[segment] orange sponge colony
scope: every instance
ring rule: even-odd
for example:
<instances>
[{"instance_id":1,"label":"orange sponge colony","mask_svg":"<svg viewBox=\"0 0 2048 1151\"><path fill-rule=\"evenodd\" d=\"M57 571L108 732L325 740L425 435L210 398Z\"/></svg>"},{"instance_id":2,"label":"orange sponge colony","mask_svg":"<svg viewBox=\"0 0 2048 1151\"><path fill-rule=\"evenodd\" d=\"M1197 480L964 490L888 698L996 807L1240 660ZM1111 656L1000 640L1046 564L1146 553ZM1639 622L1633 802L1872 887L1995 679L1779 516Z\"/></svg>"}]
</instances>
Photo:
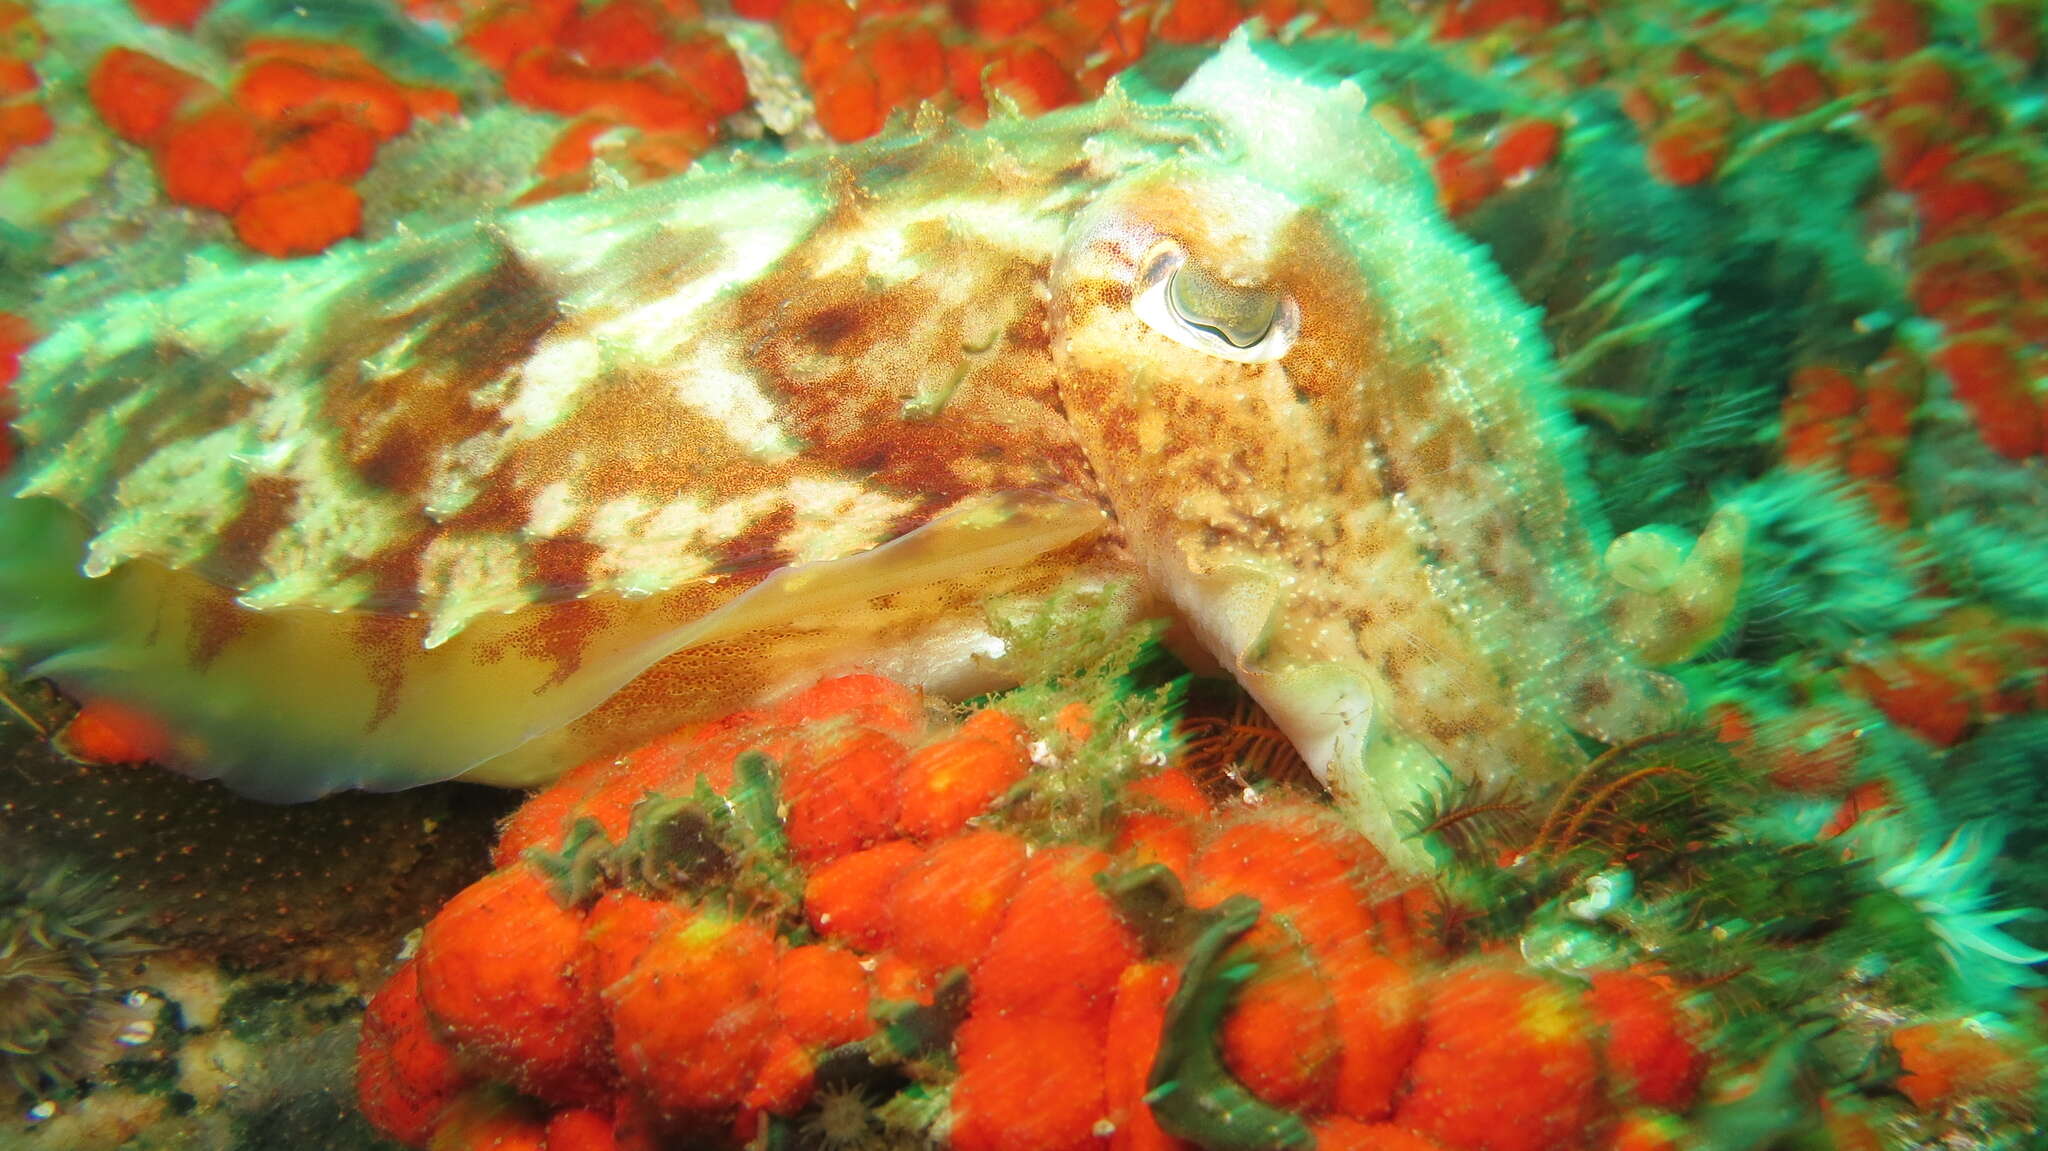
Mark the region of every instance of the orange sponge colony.
<instances>
[{"instance_id":1,"label":"orange sponge colony","mask_svg":"<svg viewBox=\"0 0 2048 1151\"><path fill-rule=\"evenodd\" d=\"M438 1038L420 1002L416 964L408 960L368 1003L358 1051L358 1092L361 1109L374 1125L405 1142L422 1145L433 1131L442 1113L471 1079L458 1063L457 1053Z\"/></svg>"},{"instance_id":2,"label":"orange sponge colony","mask_svg":"<svg viewBox=\"0 0 2048 1151\"><path fill-rule=\"evenodd\" d=\"M1692 1105L1706 1064L1672 995L1656 978L1619 971L1587 983L1550 978L1495 957L1442 965L1416 900L1399 889L1376 852L1306 797L1217 804L1180 769L1102 781L1113 795L1105 820L1065 828L1033 816L1028 750L1095 729L1085 706L1034 719L991 708L948 726L909 689L869 675L829 679L774 706L687 728L565 776L508 821L494 871L456 897L427 927L417 955L372 1002L359 1068L364 1111L381 1130L413 1146L647 1147L740 1145L770 1128L864 1138L892 1129L964 1151L1134 1150L1300 1144L1406 1151L1552 1151L1621 1133L1620 1115L1679 1115Z\"/></svg>"},{"instance_id":3,"label":"orange sponge colony","mask_svg":"<svg viewBox=\"0 0 2048 1151\"><path fill-rule=\"evenodd\" d=\"M28 7L10 0L0 0L0 169L5 167L14 154L47 142L54 132L54 124L44 102L36 61L43 39Z\"/></svg>"},{"instance_id":4,"label":"orange sponge colony","mask_svg":"<svg viewBox=\"0 0 2048 1151\"><path fill-rule=\"evenodd\" d=\"M1568 991L1526 971L1486 964L1449 973L1432 992L1426 1012L1422 1045L1411 1071L1409 1090L1396 1112L1395 1123L1417 1130L1446 1146L1477 1151L1560 1151L1580 1145L1584 1133L1602 1119L1603 1101L1590 1017Z\"/></svg>"},{"instance_id":5,"label":"orange sponge colony","mask_svg":"<svg viewBox=\"0 0 2048 1151\"><path fill-rule=\"evenodd\" d=\"M407 131L417 118L447 116L458 108L453 94L441 89L401 84L354 48L300 40L260 39L246 42L241 64L223 87L126 46L111 48L99 58L87 80L87 92L102 121L120 138L151 151L166 197L172 202L227 215L243 244L267 256L291 257L315 254L359 230L363 205L354 184L370 171L380 145Z\"/></svg>"},{"instance_id":6,"label":"orange sponge colony","mask_svg":"<svg viewBox=\"0 0 2048 1151\"><path fill-rule=\"evenodd\" d=\"M577 1103L603 1098L609 1077L599 1057L605 1038L602 1016L577 981L575 967L586 951L584 914L558 905L532 869L516 868L493 873L460 893L427 926L417 962L420 997L427 1013L471 1065L550 1102Z\"/></svg>"}]
</instances>

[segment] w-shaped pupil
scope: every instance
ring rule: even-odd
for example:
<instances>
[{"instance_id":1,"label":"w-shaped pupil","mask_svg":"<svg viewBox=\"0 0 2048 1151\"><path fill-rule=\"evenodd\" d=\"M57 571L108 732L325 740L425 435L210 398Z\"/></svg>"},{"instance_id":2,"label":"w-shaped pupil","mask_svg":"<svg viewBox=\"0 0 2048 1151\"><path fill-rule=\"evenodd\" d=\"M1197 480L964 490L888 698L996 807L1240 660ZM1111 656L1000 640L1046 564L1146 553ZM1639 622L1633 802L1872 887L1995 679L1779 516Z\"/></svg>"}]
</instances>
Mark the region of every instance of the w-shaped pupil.
<instances>
[{"instance_id":1,"label":"w-shaped pupil","mask_svg":"<svg viewBox=\"0 0 2048 1151\"><path fill-rule=\"evenodd\" d=\"M1193 328L1209 333L1240 349L1256 346L1271 331L1280 307L1280 296L1275 292L1232 286L1200 270L1191 262L1186 262L1172 272L1167 287L1166 298L1176 317Z\"/></svg>"}]
</instances>

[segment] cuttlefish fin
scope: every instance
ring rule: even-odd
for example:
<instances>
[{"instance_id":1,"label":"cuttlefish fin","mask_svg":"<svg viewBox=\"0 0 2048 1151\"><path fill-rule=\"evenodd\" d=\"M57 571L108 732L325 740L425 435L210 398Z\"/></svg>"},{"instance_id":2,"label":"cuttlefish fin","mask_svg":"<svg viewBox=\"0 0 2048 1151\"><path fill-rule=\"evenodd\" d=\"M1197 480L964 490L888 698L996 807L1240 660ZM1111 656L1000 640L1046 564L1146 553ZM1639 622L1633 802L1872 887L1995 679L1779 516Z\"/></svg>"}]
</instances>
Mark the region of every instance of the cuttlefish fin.
<instances>
[{"instance_id":1,"label":"cuttlefish fin","mask_svg":"<svg viewBox=\"0 0 2048 1151\"><path fill-rule=\"evenodd\" d=\"M43 499L0 500L0 535L28 546L0 559L0 652L80 696L120 703L153 718L172 733L171 764L266 799L304 799L349 786L388 790L471 773L493 782L531 783L571 765L540 751L519 757L516 772L492 771L495 762L577 723L655 667L694 647L734 649L755 656L742 689L767 688L769 674L801 674L807 658L830 654L840 667L859 659L863 643L881 641L840 620L897 619L904 610L938 612L906 592L1003 567L1030 572L1046 558L1101 530L1106 518L1095 504L1034 493L1000 493L947 513L891 542L854 556L752 576L698 581L649 597L598 596L480 618L444 644L425 648L426 619L295 609L257 611L236 605L230 594L189 573L135 560L95 579L78 572L84 528L67 510ZM658 702L675 723L702 716L691 708L729 697L666 680ZM885 600L895 611L862 615Z\"/></svg>"},{"instance_id":2,"label":"cuttlefish fin","mask_svg":"<svg viewBox=\"0 0 2048 1151\"><path fill-rule=\"evenodd\" d=\"M1103 539L1106 516L1096 504L1037 493L1011 492L944 516L888 544L853 557L779 570L711 612L646 638L631 664L644 670L594 709L467 774L476 781L525 786L570 763L637 743L686 721L760 702L790 687L841 671L866 670L959 699L1015 685L990 658L1001 647L990 632L987 604L993 599L1044 600L1085 585L1103 591L1123 618L1135 621L1151 609L1132 586L1127 558Z\"/></svg>"},{"instance_id":3,"label":"cuttlefish fin","mask_svg":"<svg viewBox=\"0 0 2048 1151\"><path fill-rule=\"evenodd\" d=\"M671 651L834 612L862 601L987 570L1018 565L1102 530L1108 519L1098 505L1038 493L1011 492L947 514L890 543L845 559L780 569L717 612L649 643Z\"/></svg>"}]
</instances>

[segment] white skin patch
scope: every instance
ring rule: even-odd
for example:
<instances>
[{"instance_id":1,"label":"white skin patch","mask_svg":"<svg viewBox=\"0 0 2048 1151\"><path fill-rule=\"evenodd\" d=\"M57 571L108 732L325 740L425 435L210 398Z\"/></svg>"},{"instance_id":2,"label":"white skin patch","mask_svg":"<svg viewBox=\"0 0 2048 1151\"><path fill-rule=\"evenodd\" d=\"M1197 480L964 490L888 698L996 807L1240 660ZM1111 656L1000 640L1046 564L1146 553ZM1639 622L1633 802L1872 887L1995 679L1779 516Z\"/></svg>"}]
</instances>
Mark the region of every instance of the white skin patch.
<instances>
[{"instance_id":1,"label":"white skin patch","mask_svg":"<svg viewBox=\"0 0 2048 1151\"><path fill-rule=\"evenodd\" d=\"M912 504L862 487L850 481L805 479L792 482L787 491L797 522L781 539L779 547L794 563L843 555L859 541L880 538L889 523L912 509Z\"/></svg>"},{"instance_id":2,"label":"white skin patch","mask_svg":"<svg viewBox=\"0 0 2048 1151\"><path fill-rule=\"evenodd\" d=\"M219 532L238 512L242 501L228 497L242 482L234 450L242 441L245 428L232 426L198 439L167 445L121 479L115 500L121 510L91 542L84 568L88 575L101 576L125 559L153 554L178 567L204 557Z\"/></svg>"},{"instance_id":3,"label":"white skin patch","mask_svg":"<svg viewBox=\"0 0 2048 1151\"><path fill-rule=\"evenodd\" d=\"M605 549L605 572L598 576L600 584L630 596L647 595L702 576L710 571L709 552L784 504L784 494L773 489L749 494L708 508L700 496L686 495L662 507L651 507L636 497L623 497L601 506L594 514L586 538Z\"/></svg>"},{"instance_id":4,"label":"white skin patch","mask_svg":"<svg viewBox=\"0 0 2048 1151\"><path fill-rule=\"evenodd\" d=\"M430 518L439 520L457 515L475 499L481 483L503 459L508 441L503 429L493 428L456 443L438 456L433 476L424 495L422 510Z\"/></svg>"},{"instance_id":5,"label":"white skin patch","mask_svg":"<svg viewBox=\"0 0 2048 1151\"><path fill-rule=\"evenodd\" d=\"M472 619L488 612L512 611L533 601L525 586L521 552L512 541L498 536L441 536L427 546L421 560L421 588L436 605L424 646L431 650L454 636Z\"/></svg>"},{"instance_id":6,"label":"white skin patch","mask_svg":"<svg viewBox=\"0 0 2048 1151\"><path fill-rule=\"evenodd\" d=\"M764 213L750 224L733 227L720 235L719 261L661 295L599 324L595 332L626 361L650 368L667 368L685 358L715 323L706 324L706 312L735 291L742 290L780 263L807 232L813 221L803 212L779 219L767 205L749 205L752 211Z\"/></svg>"},{"instance_id":7,"label":"white skin patch","mask_svg":"<svg viewBox=\"0 0 2048 1151\"><path fill-rule=\"evenodd\" d=\"M568 481L555 481L542 488L534 497L527 525L528 534L544 538L558 536L567 530L575 520L579 504Z\"/></svg>"},{"instance_id":8,"label":"white skin patch","mask_svg":"<svg viewBox=\"0 0 2048 1151\"><path fill-rule=\"evenodd\" d=\"M741 368L729 341L709 335L700 337L690 357L676 365L671 387L676 398L721 427L727 436L757 461L774 462L789 458L799 449L794 437L782 426L775 406L752 374Z\"/></svg>"},{"instance_id":9,"label":"white skin patch","mask_svg":"<svg viewBox=\"0 0 2048 1151\"><path fill-rule=\"evenodd\" d=\"M295 482L297 495L290 523L270 540L261 562L270 579L246 591L238 600L246 607L261 608L286 604L336 609L351 608L361 601L363 580L343 574L398 540L411 518L403 498L371 490L327 453L296 450L281 475ZM308 429L319 422L312 408L316 396L302 389L282 394L265 405L256 423L261 437L272 442L311 442L316 439Z\"/></svg>"},{"instance_id":10,"label":"white skin patch","mask_svg":"<svg viewBox=\"0 0 2048 1151\"><path fill-rule=\"evenodd\" d=\"M550 335L521 367L516 393L501 414L519 439L535 438L577 411L576 394L601 374L605 352L598 340L586 333Z\"/></svg>"}]
</instances>

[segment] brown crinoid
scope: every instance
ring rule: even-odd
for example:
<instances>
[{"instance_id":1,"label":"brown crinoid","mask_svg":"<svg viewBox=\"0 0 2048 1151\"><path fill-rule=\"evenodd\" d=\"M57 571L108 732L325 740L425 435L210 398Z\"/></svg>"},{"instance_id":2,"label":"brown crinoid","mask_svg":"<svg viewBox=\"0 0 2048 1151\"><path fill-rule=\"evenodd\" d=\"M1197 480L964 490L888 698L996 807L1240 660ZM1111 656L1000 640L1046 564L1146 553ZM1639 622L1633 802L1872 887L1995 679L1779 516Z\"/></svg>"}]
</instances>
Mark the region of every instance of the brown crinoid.
<instances>
[{"instance_id":1,"label":"brown crinoid","mask_svg":"<svg viewBox=\"0 0 2048 1151\"><path fill-rule=\"evenodd\" d=\"M124 909L103 883L65 866L37 868L9 867L0 879L0 1083L9 1080L25 1095L34 1096L77 1082L110 1055L115 1032L126 1018L119 988L125 963L152 948L132 933L139 917Z\"/></svg>"}]
</instances>

